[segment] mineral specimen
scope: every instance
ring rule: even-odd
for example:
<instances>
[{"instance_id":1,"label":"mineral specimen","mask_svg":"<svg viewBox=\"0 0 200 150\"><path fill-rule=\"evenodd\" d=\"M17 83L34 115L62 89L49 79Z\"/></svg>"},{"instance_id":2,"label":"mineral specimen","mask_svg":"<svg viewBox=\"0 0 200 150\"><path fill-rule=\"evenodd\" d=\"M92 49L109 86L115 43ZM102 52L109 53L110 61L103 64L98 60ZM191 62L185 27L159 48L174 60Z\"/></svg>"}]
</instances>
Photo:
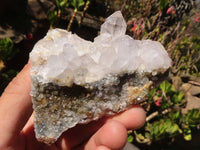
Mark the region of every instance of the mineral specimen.
<instances>
[{"instance_id":1,"label":"mineral specimen","mask_svg":"<svg viewBox=\"0 0 200 150\"><path fill-rule=\"evenodd\" d=\"M170 66L171 60L164 48L159 42L148 40L137 41L125 34L127 25L120 11L119 10L106 19L105 23L101 26L100 35L95 38L93 42L87 41L70 32L60 29L54 29L49 31L46 36L35 45L30 55L32 64L31 75L32 80L31 91L33 106L35 113L34 127L35 127L36 138L40 141L50 144L56 141L63 132L79 124L84 124L106 115L113 115L129 108L139 101L146 99L149 90L152 84L152 77L165 72Z\"/></svg>"}]
</instances>

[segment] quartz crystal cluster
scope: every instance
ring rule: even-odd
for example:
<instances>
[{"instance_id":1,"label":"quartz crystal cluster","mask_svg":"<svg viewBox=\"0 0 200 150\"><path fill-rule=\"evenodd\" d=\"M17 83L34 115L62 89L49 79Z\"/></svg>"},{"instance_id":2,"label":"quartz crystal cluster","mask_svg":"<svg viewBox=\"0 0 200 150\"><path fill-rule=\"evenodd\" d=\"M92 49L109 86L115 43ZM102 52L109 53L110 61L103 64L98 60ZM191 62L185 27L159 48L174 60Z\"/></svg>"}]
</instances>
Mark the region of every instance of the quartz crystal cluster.
<instances>
[{"instance_id":1,"label":"quartz crystal cluster","mask_svg":"<svg viewBox=\"0 0 200 150\"><path fill-rule=\"evenodd\" d=\"M129 108L139 101L145 100L152 85L152 77L162 74L170 67L171 60L164 48L159 42L148 40L136 40L125 34L127 25L120 11L119 10L106 19L105 23L101 26L100 35L95 38L93 42L87 41L70 32L60 29L55 29L48 31L47 35L36 44L30 54L30 58L32 63L31 76L32 81L31 86L31 93L33 105L35 112L35 116L34 125L37 139L48 144L54 143L63 132L79 124L83 124L107 115L113 115Z\"/></svg>"}]
</instances>

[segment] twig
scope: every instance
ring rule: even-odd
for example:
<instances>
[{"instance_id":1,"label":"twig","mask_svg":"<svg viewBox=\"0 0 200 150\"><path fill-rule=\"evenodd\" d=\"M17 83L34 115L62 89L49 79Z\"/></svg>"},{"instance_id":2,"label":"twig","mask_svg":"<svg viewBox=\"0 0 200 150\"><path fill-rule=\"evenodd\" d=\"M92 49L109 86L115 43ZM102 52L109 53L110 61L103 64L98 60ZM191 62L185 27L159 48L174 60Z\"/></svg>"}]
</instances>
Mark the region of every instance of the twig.
<instances>
[{"instance_id":1,"label":"twig","mask_svg":"<svg viewBox=\"0 0 200 150\"><path fill-rule=\"evenodd\" d=\"M88 0L87 1L85 5L84 9L81 15L81 18L78 23L79 25L80 27L81 25L81 24L85 15L85 14L89 7L90 3L90 1Z\"/></svg>"},{"instance_id":2,"label":"twig","mask_svg":"<svg viewBox=\"0 0 200 150\"><path fill-rule=\"evenodd\" d=\"M149 121L157 116L158 116L159 112L157 111L155 112L154 112L148 116L146 118L146 122L150 122ZM160 113L164 115L171 111L170 107L169 109L166 109Z\"/></svg>"},{"instance_id":3,"label":"twig","mask_svg":"<svg viewBox=\"0 0 200 150\"><path fill-rule=\"evenodd\" d=\"M124 2L121 8L121 12L122 12L126 4L127 0L124 0Z\"/></svg>"},{"instance_id":4,"label":"twig","mask_svg":"<svg viewBox=\"0 0 200 150\"><path fill-rule=\"evenodd\" d=\"M200 86L200 82L192 81L188 81L188 83L189 83Z\"/></svg>"},{"instance_id":5,"label":"twig","mask_svg":"<svg viewBox=\"0 0 200 150\"><path fill-rule=\"evenodd\" d=\"M67 31L69 31L75 18L77 12L77 8L76 10L75 8L71 19L70 20L69 25L68 23Z\"/></svg>"},{"instance_id":6,"label":"twig","mask_svg":"<svg viewBox=\"0 0 200 150\"><path fill-rule=\"evenodd\" d=\"M197 74L199 72L197 67L196 66L196 65L191 66L195 69L195 70Z\"/></svg>"},{"instance_id":7,"label":"twig","mask_svg":"<svg viewBox=\"0 0 200 150\"><path fill-rule=\"evenodd\" d=\"M148 122L152 119L156 117L158 115L158 111L154 112L148 116L146 118L146 122Z\"/></svg>"}]
</instances>

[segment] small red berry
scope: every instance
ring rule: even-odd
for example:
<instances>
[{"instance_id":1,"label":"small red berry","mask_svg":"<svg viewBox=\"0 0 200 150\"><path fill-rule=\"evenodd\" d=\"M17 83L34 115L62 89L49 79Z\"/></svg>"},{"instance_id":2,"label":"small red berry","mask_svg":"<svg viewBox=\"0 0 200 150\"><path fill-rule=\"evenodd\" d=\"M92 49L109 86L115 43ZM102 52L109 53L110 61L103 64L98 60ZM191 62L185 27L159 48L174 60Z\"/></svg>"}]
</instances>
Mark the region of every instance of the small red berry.
<instances>
[{"instance_id":1,"label":"small red berry","mask_svg":"<svg viewBox=\"0 0 200 150\"><path fill-rule=\"evenodd\" d=\"M26 36L27 41L28 40L32 40L33 38L33 37L32 33L28 33Z\"/></svg>"}]
</instances>

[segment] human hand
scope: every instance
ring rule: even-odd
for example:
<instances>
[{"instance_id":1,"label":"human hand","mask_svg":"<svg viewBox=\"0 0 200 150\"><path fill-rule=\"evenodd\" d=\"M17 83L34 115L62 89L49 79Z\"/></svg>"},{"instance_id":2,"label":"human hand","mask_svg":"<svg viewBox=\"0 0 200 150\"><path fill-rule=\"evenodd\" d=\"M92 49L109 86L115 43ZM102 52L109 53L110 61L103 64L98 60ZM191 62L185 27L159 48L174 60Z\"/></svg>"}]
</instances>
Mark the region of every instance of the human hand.
<instances>
[{"instance_id":1,"label":"human hand","mask_svg":"<svg viewBox=\"0 0 200 150\"><path fill-rule=\"evenodd\" d=\"M113 117L106 118L95 121L85 125L78 125L62 134L62 135L57 142L49 146L43 143L38 142L35 137L33 123L33 113L31 98L29 94L30 92L30 71L31 65L29 62L23 69L10 83L0 98L0 149L3 150L54 150L84 149L87 150L103 150L122 149L126 143L127 135L127 130L139 128L145 123L145 119L146 115L144 110L139 106L135 105L130 109L120 114Z\"/></svg>"}]
</instances>

